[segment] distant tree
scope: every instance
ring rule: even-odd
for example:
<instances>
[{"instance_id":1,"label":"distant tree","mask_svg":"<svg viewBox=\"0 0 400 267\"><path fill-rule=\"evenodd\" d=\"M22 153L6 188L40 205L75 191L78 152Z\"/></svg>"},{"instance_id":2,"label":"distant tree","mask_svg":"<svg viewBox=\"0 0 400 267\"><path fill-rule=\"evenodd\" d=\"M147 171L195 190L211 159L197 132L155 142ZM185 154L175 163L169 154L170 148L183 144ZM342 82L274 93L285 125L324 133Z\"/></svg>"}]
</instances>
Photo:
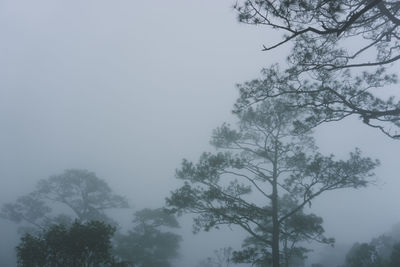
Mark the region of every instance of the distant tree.
<instances>
[{"instance_id":1,"label":"distant tree","mask_svg":"<svg viewBox=\"0 0 400 267\"><path fill-rule=\"evenodd\" d=\"M284 34L283 39L274 44L263 47L265 51L274 49L287 43L291 43L291 51L287 58L289 66L284 79L290 79L291 88L281 84L282 77L267 74L265 79L252 82L245 85L249 100L257 101L283 94L291 95L298 100L298 105L305 105L316 111L316 116L320 122L340 120L351 115L358 115L365 124L378 129L392 138L400 139L400 101L393 96L389 98L382 97L381 87L396 83L395 75L386 74L385 68L400 59L400 3L395 0L339 0L335 1L315 0L239 0L235 6L240 21L247 24L261 25Z\"/></svg>"},{"instance_id":2,"label":"distant tree","mask_svg":"<svg viewBox=\"0 0 400 267\"><path fill-rule=\"evenodd\" d=\"M368 243L361 243L363 244L355 243L348 251L345 260L345 264L341 267L356 267L360 266L365 267L394 267L400 266L400 254L399 223L392 228L394 229L378 237L374 238Z\"/></svg>"},{"instance_id":3,"label":"distant tree","mask_svg":"<svg viewBox=\"0 0 400 267\"><path fill-rule=\"evenodd\" d=\"M114 261L111 252L111 238L114 234L115 228L98 221L94 221L83 223L76 221L69 227L61 224L57 225L53 225L46 230L37 235L26 234L21 238L21 242L17 247L18 266L25 267L55 267L59 266L82 267L111 266Z\"/></svg>"},{"instance_id":4,"label":"distant tree","mask_svg":"<svg viewBox=\"0 0 400 267\"><path fill-rule=\"evenodd\" d=\"M304 110L292 107L286 98L274 98L237 113L239 120L237 130L226 124L215 130L211 142L216 148L224 151L215 154L204 153L197 164L184 160L181 169L177 170L177 178L184 180L184 185L172 193L167 200L167 206L180 212L189 212L195 214L194 224L195 230L209 230L220 225L237 225L247 231L251 238L263 244L264 254L270 253L272 262L274 267L280 266L279 260L284 258L280 248L285 240L292 242L298 240L316 240L325 244L333 241L324 237L320 217L302 215L303 208L324 192L346 188L357 188L366 186L372 173L378 162L362 157L360 151L352 152L348 160L334 160L334 156L324 156L317 152L313 139L309 132L303 132L298 122L305 116ZM284 208L282 202L284 196L291 204ZM297 218L298 223L290 223ZM313 224L303 223L303 219Z\"/></svg>"},{"instance_id":5,"label":"distant tree","mask_svg":"<svg viewBox=\"0 0 400 267\"><path fill-rule=\"evenodd\" d=\"M344 267L384 267L384 261L378 253L374 245L366 243L361 243L363 244L356 243L350 250L347 254Z\"/></svg>"},{"instance_id":6,"label":"distant tree","mask_svg":"<svg viewBox=\"0 0 400 267\"><path fill-rule=\"evenodd\" d=\"M2 217L18 223L23 222L28 222L36 228L43 228L50 224L59 223L69 224L75 219L82 222L86 222L94 220L103 221L109 223L115 223L105 213L106 209L121 208L127 208L129 203L122 197L113 193L111 189L105 181L97 177L95 173L84 170L70 169L59 175L52 176L47 179L40 180L37 184L35 190L28 195L20 197L13 203L8 203L3 205L0 215ZM55 210L59 211L56 214Z\"/></svg>"},{"instance_id":7,"label":"distant tree","mask_svg":"<svg viewBox=\"0 0 400 267\"><path fill-rule=\"evenodd\" d=\"M390 257L392 253L393 247L393 246L396 242L396 241L392 236L385 234L375 238L373 238L369 244L370 245L374 247L381 258L387 261L390 260Z\"/></svg>"},{"instance_id":8,"label":"distant tree","mask_svg":"<svg viewBox=\"0 0 400 267\"><path fill-rule=\"evenodd\" d=\"M390 258L390 267L396 267L400 266L400 242L396 243L395 243L392 248L392 252Z\"/></svg>"},{"instance_id":9,"label":"distant tree","mask_svg":"<svg viewBox=\"0 0 400 267\"><path fill-rule=\"evenodd\" d=\"M174 233L165 231L166 228L178 228L179 225L174 215L169 213L163 209L144 209L134 213L134 228L126 234L118 234L115 239L115 254L121 259L132 263L136 267L167 267L171 266L171 260L177 257L178 255L179 244L181 240L180 236Z\"/></svg>"},{"instance_id":10,"label":"distant tree","mask_svg":"<svg viewBox=\"0 0 400 267\"><path fill-rule=\"evenodd\" d=\"M10 220L17 223L25 222L29 223L35 227L40 229L49 224L51 219L48 216L52 211L50 207L42 200L38 198L36 194L31 193L31 194L24 196L18 198L15 203L7 203L2 206L2 209L0 214L1 218Z\"/></svg>"}]
</instances>

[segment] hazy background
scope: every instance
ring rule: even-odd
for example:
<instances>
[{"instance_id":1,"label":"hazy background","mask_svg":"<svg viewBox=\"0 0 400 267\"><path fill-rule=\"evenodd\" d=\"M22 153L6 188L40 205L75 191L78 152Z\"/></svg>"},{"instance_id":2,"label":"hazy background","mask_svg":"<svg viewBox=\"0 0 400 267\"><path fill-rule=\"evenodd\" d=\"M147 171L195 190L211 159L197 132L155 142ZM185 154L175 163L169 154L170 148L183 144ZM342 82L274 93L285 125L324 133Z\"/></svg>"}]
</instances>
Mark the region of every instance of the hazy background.
<instances>
[{"instance_id":1,"label":"hazy background","mask_svg":"<svg viewBox=\"0 0 400 267\"><path fill-rule=\"evenodd\" d=\"M285 59L285 47L270 53L261 52L262 44L273 43L279 36L265 28L238 24L232 6L235 1L187 0L153 1L119 0L68 0L0 0L0 204L14 200L18 196L31 191L38 180L59 173L68 168L88 169L107 181L115 192L127 196L135 209L161 206L171 190L180 185L173 176L183 157L196 160L202 151L211 149L208 142L212 129L227 120L233 120L230 110L237 96L235 84L260 76L261 68ZM357 145L365 154L380 159L383 165L376 171L379 177L377 186L364 190L350 190L328 194L314 202L312 209L324 218L327 235L335 237L338 244L365 241L386 231L394 224L400 221L399 141L393 141L378 132L362 125L356 118L320 127L316 134L319 145L324 153L333 153L343 157ZM192 236L190 223L186 221L182 230L184 236L179 263L181 267L194 266L199 259L212 254L213 249L228 245L237 246L244 235L235 231L217 232ZM13 253L16 242L14 226L0 219L1 235L0 259Z\"/></svg>"}]
</instances>

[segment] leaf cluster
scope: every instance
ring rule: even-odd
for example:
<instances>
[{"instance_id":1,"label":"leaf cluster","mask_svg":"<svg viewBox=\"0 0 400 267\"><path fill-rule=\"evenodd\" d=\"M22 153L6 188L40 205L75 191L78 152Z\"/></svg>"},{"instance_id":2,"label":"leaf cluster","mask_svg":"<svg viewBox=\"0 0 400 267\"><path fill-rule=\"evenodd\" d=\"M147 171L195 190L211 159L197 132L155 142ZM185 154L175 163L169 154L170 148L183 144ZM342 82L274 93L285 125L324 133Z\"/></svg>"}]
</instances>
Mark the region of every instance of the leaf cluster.
<instances>
[{"instance_id":1,"label":"leaf cluster","mask_svg":"<svg viewBox=\"0 0 400 267\"><path fill-rule=\"evenodd\" d=\"M53 266L77 266L110 266L113 260L111 252L111 238L114 234L115 228L98 221L92 221L85 223L81 223L76 221L69 227L61 224L57 225L53 225L47 229L43 231L38 235L25 234L21 239L21 243L17 247L18 266L35 266L39 267Z\"/></svg>"}]
</instances>

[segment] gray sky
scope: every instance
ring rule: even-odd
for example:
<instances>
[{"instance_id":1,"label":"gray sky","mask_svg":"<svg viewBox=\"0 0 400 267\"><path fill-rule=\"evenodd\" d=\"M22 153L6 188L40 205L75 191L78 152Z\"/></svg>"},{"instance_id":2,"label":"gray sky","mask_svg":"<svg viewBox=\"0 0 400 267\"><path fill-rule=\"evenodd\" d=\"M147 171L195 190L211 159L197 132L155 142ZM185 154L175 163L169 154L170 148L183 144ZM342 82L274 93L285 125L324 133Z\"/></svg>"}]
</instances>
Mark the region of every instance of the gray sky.
<instances>
[{"instance_id":1,"label":"gray sky","mask_svg":"<svg viewBox=\"0 0 400 267\"><path fill-rule=\"evenodd\" d=\"M59 173L68 168L83 168L96 172L100 178L106 179L116 192L128 197L135 208L161 206L169 192L179 185L174 178L174 171L184 157L196 160L202 151L209 149L208 141L213 128L232 117L230 111L237 94L234 84L259 76L261 68L285 59L285 48L268 53L260 51L261 46L277 40L277 35L263 28L238 24L231 6L235 1L187 0L153 1L119 0L71 0L67 1L41 0L0 0L0 146L0 203L10 201L32 189L37 180ZM381 178L376 187L365 190L336 193L316 201L313 207L324 217L327 232L341 242L365 241L389 229L392 224L400 221L399 193L400 183L398 176L400 169L398 154L400 143L392 140L354 120L327 125L318 130L317 135L322 151L342 156L357 145L368 155L381 159L382 165L377 172ZM209 240L209 235L194 237L186 237L183 251L212 250L203 240ZM194 264L198 259L185 257L184 264ZM222 239L234 235L221 233Z\"/></svg>"}]
</instances>

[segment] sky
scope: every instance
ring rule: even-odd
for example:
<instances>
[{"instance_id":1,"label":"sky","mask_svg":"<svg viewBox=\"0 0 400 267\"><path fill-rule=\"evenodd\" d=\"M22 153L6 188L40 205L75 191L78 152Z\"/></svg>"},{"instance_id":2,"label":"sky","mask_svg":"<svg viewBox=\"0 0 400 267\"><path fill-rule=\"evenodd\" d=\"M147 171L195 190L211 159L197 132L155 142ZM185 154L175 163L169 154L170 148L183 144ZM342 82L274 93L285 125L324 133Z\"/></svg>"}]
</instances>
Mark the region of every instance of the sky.
<instances>
[{"instance_id":1,"label":"sky","mask_svg":"<svg viewBox=\"0 0 400 267\"><path fill-rule=\"evenodd\" d=\"M270 53L261 52L262 45L273 43L280 35L265 28L239 24L232 8L234 1L188 0L155 1L117 0L58 1L50 0L0 0L0 203L12 201L18 196L31 191L38 180L71 168L88 169L107 181L116 192L127 197L135 209L162 206L170 191L178 187L174 172L184 157L195 161L203 151L210 150L209 139L213 129L223 122L232 120L231 108L237 96L235 84L259 77L262 68L285 60L288 47L283 47ZM321 126L316 132L318 144L324 153L333 153L342 158L357 145L367 155L380 159L382 164L376 172L378 178L375 187L358 191L350 190L328 195L315 202L313 208L324 218L327 234L335 237L338 243L365 241L390 229L391 225L400 222L399 190L400 186L398 153L400 144L363 125L356 118L337 123ZM184 221L184 242L180 266L194 266L199 259L210 254L214 248L208 244L211 236L215 238L215 248L236 239L239 245L242 234L231 231L192 236L189 222ZM15 227L0 220L6 240L13 240ZM10 253L12 249L0 247L0 253Z\"/></svg>"}]
</instances>

